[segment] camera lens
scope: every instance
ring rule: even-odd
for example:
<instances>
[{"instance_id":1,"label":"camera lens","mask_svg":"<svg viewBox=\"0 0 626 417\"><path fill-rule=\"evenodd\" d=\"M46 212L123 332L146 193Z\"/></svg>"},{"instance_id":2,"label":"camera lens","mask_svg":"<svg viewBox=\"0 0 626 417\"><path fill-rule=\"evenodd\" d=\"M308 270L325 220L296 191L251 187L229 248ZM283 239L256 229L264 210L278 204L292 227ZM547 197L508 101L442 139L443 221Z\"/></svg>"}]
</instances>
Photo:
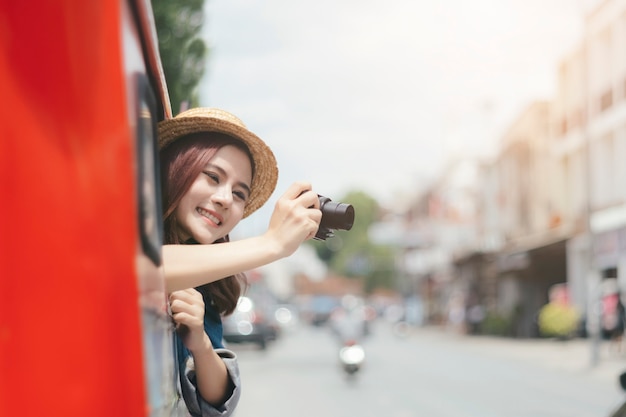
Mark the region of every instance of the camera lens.
<instances>
[{"instance_id":1,"label":"camera lens","mask_svg":"<svg viewBox=\"0 0 626 417\"><path fill-rule=\"evenodd\" d=\"M338 203L332 202L328 197L319 196L320 206L322 213L322 218L320 224L320 228L339 230L349 230L352 228L354 220L354 209L352 205L343 203Z\"/></svg>"}]
</instances>

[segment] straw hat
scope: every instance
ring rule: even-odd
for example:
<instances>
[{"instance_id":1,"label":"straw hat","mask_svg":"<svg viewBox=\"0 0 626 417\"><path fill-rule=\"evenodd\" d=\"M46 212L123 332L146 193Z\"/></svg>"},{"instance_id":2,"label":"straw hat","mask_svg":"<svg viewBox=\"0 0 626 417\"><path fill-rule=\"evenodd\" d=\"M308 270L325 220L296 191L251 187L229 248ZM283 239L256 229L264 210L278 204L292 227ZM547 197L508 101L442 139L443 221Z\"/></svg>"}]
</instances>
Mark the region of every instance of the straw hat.
<instances>
[{"instance_id":1,"label":"straw hat","mask_svg":"<svg viewBox=\"0 0 626 417\"><path fill-rule=\"evenodd\" d=\"M274 154L264 141L248 130L241 120L229 112L215 108L194 108L183 112L171 119L165 120L158 124L159 142L159 148L163 149L180 138L193 133L204 132L217 132L226 134L244 143L251 153L254 163L254 175L251 186L251 193L244 210L244 218L259 208L269 199L277 184L278 170Z\"/></svg>"}]
</instances>

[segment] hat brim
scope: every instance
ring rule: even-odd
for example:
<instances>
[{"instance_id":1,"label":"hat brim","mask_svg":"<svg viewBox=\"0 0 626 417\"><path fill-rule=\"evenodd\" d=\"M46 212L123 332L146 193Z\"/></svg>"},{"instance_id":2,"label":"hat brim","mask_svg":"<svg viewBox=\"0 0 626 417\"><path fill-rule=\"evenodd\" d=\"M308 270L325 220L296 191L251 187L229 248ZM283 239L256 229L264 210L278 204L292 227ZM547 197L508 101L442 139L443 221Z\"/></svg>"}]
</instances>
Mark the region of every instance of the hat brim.
<instances>
[{"instance_id":1,"label":"hat brim","mask_svg":"<svg viewBox=\"0 0 626 417\"><path fill-rule=\"evenodd\" d=\"M217 132L225 134L245 144L249 150L255 165L251 188L251 193L244 210L244 218L260 208L270 197L276 187L278 176L278 170L275 156L267 144L257 136L246 128L221 117L211 117L210 113L204 112L200 109L192 109L179 115L174 118L160 122L158 126L159 138L159 148L163 149L177 140L190 134L204 132Z\"/></svg>"}]
</instances>

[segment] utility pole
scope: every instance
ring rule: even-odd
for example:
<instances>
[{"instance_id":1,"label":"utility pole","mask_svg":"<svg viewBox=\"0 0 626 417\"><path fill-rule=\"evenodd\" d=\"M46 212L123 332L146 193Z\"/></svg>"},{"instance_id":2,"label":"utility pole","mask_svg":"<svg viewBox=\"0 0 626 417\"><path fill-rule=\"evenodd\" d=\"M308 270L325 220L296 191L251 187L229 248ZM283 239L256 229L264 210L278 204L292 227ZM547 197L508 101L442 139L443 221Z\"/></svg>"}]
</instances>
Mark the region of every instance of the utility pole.
<instances>
[{"instance_id":1,"label":"utility pole","mask_svg":"<svg viewBox=\"0 0 626 417\"><path fill-rule=\"evenodd\" d=\"M582 49L583 95L583 150L585 165L584 171L586 200L585 208L587 255L586 263L587 269L586 279L587 283L587 328L590 333L590 364L593 368L598 365L599 361L601 331L600 326L599 291L599 279L595 264L595 237L593 223L593 180L593 170L591 152L592 147L589 126L592 115L590 107L591 95L589 86L590 82L590 43L591 39L587 22L587 12L582 6L583 24Z\"/></svg>"}]
</instances>

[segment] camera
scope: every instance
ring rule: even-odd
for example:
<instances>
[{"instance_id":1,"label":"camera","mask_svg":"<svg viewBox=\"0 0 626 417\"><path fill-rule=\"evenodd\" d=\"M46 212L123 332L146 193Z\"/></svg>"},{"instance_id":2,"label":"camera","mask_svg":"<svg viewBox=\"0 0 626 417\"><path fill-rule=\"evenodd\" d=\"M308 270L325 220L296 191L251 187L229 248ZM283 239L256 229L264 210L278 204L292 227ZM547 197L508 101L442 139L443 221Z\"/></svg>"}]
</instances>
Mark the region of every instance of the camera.
<instances>
[{"instance_id":1,"label":"camera","mask_svg":"<svg viewBox=\"0 0 626 417\"><path fill-rule=\"evenodd\" d=\"M336 230L349 230L352 228L354 220L354 209L351 204L333 202L330 198L320 195L318 195L322 216L318 230L315 236L315 240L326 240L326 239L334 236L333 233Z\"/></svg>"}]
</instances>

